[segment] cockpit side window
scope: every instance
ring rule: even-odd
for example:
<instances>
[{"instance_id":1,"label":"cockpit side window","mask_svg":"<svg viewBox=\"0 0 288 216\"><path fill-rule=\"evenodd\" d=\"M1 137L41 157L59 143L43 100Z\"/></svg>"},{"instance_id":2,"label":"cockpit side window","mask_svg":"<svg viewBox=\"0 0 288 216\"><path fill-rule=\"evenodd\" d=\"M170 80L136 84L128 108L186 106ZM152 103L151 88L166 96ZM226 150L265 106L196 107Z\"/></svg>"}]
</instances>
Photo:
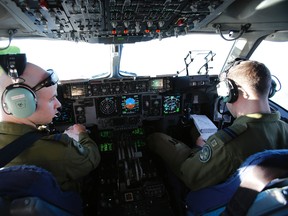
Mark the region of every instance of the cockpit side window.
<instances>
[{"instance_id":1,"label":"cockpit side window","mask_svg":"<svg viewBox=\"0 0 288 216\"><path fill-rule=\"evenodd\" d=\"M276 88L276 93L270 100L278 104L284 108L284 109L288 110L288 84L287 80L288 66L287 55L286 53L288 49L288 42L276 42L264 40L261 43L250 58L250 59L259 61L265 63L270 70L273 77L272 77L275 81L277 85Z\"/></svg>"}]
</instances>

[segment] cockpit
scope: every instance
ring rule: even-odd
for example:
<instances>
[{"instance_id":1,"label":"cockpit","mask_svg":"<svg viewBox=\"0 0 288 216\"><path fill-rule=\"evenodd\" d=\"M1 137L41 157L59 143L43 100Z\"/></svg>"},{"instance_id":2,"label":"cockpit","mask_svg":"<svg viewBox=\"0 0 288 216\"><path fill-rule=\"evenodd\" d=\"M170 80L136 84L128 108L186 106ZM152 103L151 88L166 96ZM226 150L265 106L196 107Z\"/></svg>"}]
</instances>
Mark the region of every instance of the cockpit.
<instances>
[{"instance_id":1,"label":"cockpit","mask_svg":"<svg viewBox=\"0 0 288 216\"><path fill-rule=\"evenodd\" d=\"M0 55L25 53L28 61L35 63L46 69L53 69L59 78L57 96L62 105L59 113L47 127L51 134L62 133L69 126L75 124L84 124L90 137L97 143L101 156L101 163L90 175L87 181L87 189L84 193L85 201L84 216L96 215L101 216L152 216L156 215L179 216L190 216L185 204L170 188L172 178L168 178L162 163L147 147L146 137L153 132L164 132L192 147L200 131L190 129L195 126L194 115L205 116L215 126L207 129L209 134L231 125L234 119L218 96L217 89L220 73L237 57L263 61L271 70L275 84L275 95L268 100L271 110L279 111L284 122L288 122L288 111L286 74L288 65L285 52L288 47L288 1L284 0L271 1L267 0L244 0L184 1L180 0L146 1L120 0L98 1L71 0L67 1L53 0L0 0Z\"/></svg>"}]
</instances>

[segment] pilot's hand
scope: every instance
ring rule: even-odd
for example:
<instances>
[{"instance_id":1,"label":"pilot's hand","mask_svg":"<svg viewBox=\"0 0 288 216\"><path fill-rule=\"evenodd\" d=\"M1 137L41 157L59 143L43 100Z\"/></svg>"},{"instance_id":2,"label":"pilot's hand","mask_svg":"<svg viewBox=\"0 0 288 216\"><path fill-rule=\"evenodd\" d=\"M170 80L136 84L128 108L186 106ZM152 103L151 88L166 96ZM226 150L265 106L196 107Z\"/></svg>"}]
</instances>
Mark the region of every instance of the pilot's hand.
<instances>
[{"instance_id":1,"label":"pilot's hand","mask_svg":"<svg viewBox=\"0 0 288 216\"><path fill-rule=\"evenodd\" d=\"M203 136L199 136L197 139L195 144L200 147L204 147L202 146L206 143L202 137Z\"/></svg>"},{"instance_id":2,"label":"pilot's hand","mask_svg":"<svg viewBox=\"0 0 288 216\"><path fill-rule=\"evenodd\" d=\"M85 126L81 124L73 124L75 125L71 126L64 131L64 134L66 134L70 137L77 141L79 141L79 135L80 133L85 132L87 131Z\"/></svg>"}]
</instances>

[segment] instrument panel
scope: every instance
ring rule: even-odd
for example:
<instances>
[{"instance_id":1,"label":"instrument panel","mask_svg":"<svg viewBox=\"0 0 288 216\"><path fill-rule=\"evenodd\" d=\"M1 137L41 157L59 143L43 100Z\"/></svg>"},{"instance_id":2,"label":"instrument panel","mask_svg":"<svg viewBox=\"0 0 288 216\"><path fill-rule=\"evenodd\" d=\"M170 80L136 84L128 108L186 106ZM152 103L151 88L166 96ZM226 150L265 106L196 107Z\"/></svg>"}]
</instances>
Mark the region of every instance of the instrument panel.
<instances>
[{"instance_id":1,"label":"instrument panel","mask_svg":"<svg viewBox=\"0 0 288 216\"><path fill-rule=\"evenodd\" d=\"M62 82L58 86L58 97L62 105L61 115L53 121L57 131L65 130L67 126L76 123L84 124L90 132L90 136L98 145L101 155L101 162L96 170L92 181L95 190L91 190L85 198L85 210L87 216L93 215L106 216L110 215L129 216L149 216L164 215L171 216L180 214L174 214L174 203L171 203L171 193L167 177L163 175L163 168L154 157L147 146L146 139L151 132L159 131L166 131L189 136L185 123L177 131L176 127L182 118L190 113L199 114L209 113L214 103L213 96L217 95L216 88L218 77L203 75L184 77L169 77L112 79Z\"/></svg>"},{"instance_id":2,"label":"instrument panel","mask_svg":"<svg viewBox=\"0 0 288 216\"><path fill-rule=\"evenodd\" d=\"M64 97L74 99L85 97L92 97L106 95L110 95L129 94L133 93L156 92L160 92L172 90L172 84L170 78L150 78L134 79L126 78L124 79L90 80L88 81L69 83L64 84L65 88Z\"/></svg>"},{"instance_id":3,"label":"instrument panel","mask_svg":"<svg viewBox=\"0 0 288 216\"><path fill-rule=\"evenodd\" d=\"M63 82L59 86L61 89L62 117L55 118L56 123L65 123L66 118L76 123L87 124L95 124L101 129L127 128L141 126L143 120L150 120L168 117L172 116L173 118L178 115L182 115L187 106L194 106L195 111L200 109L195 107L202 103L199 97L203 97L204 93L198 93L210 86L216 86L216 77L205 75L197 75L199 76L181 77L173 77L139 78L111 79ZM67 116L64 120L62 116ZM73 116L71 119L71 112Z\"/></svg>"}]
</instances>

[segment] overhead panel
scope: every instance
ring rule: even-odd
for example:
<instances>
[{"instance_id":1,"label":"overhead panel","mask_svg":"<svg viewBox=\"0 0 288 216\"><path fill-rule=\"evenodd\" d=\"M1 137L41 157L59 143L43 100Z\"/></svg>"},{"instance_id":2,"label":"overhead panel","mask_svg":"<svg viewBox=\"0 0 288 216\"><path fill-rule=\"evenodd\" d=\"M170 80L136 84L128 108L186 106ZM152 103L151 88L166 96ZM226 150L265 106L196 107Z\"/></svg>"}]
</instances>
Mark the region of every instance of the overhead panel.
<instances>
[{"instance_id":1,"label":"overhead panel","mask_svg":"<svg viewBox=\"0 0 288 216\"><path fill-rule=\"evenodd\" d=\"M77 41L83 41L91 43L112 43L117 44L151 40L177 36L190 33L206 25L220 14L227 7L235 0L196 0L192 1L174 0L155 0L151 1L147 0L138 1L128 0L108 0L104 1L98 0L68 0L64 1L58 0L5 0L7 1L0 0L22 23L23 21L23 26L29 26L29 30L33 30L40 35L57 39Z\"/></svg>"}]
</instances>

